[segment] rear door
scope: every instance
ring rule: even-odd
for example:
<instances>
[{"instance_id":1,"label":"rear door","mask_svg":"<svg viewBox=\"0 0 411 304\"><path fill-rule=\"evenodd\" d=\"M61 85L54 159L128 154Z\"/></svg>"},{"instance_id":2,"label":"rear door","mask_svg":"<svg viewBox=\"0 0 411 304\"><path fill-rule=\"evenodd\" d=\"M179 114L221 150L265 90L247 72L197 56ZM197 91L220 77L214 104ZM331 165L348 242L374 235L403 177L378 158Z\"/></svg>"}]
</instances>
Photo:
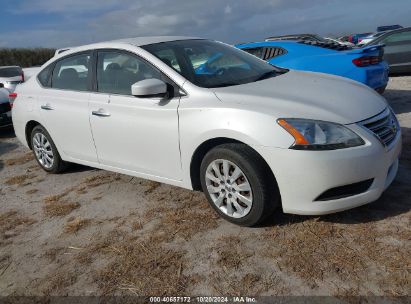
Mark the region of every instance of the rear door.
<instances>
[{"instance_id":1,"label":"rear door","mask_svg":"<svg viewBox=\"0 0 411 304\"><path fill-rule=\"evenodd\" d=\"M162 73L146 61L134 54L118 50L100 50L97 55L96 92L91 95L89 111L92 131L100 164L142 174L177 180L181 180L182 174L179 145L178 116L177 110L179 103L178 94L173 94L168 98L156 97L140 98L131 95L131 85L143 79L155 78L167 81Z\"/></svg>"},{"instance_id":2,"label":"rear door","mask_svg":"<svg viewBox=\"0 0 411 304\"><path fill-rule=\"evenodd\" d=\"M90 98L91 78L91 52L83 52L63 58L55 63L51 76L43 89L38 95L38 107L39 105L43 125L47 130L60 151L74 160L80 160L90 162L97 162L97 157L90 128L89 119L88 103ZM39 81L42 82L42 72L39 76Z\"/></svg>"},{"instance_id":3,"label":"rear door","mask_svg":"<svg viewBox=\"0 0 411 304\"><path fill-rule=\"evenodd\" d=\"M406 31L397 32L390 35L381 40L380 42L385 44L384 53L384 59L389 63L391 71L396 71L400 72L401 70L406 69L411 67L411 30Z\"/></svg>"}]
</instances>

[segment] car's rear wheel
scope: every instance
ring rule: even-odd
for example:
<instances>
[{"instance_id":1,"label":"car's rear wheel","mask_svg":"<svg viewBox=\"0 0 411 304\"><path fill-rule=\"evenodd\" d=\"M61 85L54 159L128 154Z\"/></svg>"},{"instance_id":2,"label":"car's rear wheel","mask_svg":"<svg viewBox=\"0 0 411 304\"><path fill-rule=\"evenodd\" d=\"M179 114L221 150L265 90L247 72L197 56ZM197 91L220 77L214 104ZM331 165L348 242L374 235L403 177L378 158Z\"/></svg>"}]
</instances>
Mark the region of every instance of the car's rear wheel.
<instances>
[{"instance_id":1,"label":"car's rear wheel","mask_svg":"<svg viewBox=\"0 0 411 304\"><path fill-rule=\"evenodd\" d=\"M31 142L33 150L34 155L39 165L46 171L50 173L59 173L63 171L67 168L67 163L62 160L55 145L48 132L42 126L38 125L39 126L34 127L31 133Z\"/></svg>"},{"instance_id":2,"label":"car's rear wheel","mask_svg":"<svg viewBox=\"0 0 411 304\"><path fill-rule=\"evenodd\" d=\"M244 226L253 226L262 222L273 213L275 207L279 204L280 198L279 192L275 181L269 169L258 153L246 145L234 143L221 145L209 151L205 156L201 164L200 173L202 188L211 206L225 219L236 224Z\"/></svg>"}]
</instances>

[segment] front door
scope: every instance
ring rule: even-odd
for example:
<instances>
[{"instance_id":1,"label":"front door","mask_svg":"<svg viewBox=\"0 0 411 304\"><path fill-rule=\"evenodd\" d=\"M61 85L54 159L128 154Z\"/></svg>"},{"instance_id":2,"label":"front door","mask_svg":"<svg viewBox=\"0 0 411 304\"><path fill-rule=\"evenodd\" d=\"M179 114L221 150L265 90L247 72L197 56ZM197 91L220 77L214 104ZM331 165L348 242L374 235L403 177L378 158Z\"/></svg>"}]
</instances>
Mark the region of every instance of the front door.
<instances>
[{"instance_id":1,"label":"front door","mask_svg":"<svg viewBox=\"0 0 411 304\"><path fill-rule=\"evenodd\" d=\"M179 103L179 97L171 97L167 99L158 97L148 98L138 98L131 95L131 85L140 80L151 78L164 79L161 72L134 54L120 51L111 50L109 51L99 51L97 58L97 92L91 94L89 106L90 120L94 141L97 149L98 159L101 164L138 173L176 180L181 180L182 174L179 145L178 120L177 110Z\"/></svg>"}]
</instances>

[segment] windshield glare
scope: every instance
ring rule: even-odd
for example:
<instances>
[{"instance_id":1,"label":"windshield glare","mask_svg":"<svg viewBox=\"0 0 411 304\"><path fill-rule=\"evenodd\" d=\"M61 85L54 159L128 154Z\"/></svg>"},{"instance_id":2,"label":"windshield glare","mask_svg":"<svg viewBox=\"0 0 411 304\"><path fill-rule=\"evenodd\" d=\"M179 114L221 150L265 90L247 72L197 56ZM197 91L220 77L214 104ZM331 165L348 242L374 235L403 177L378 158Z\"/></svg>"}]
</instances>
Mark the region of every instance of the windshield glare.
<instances>
[{"instance_id":1,"label":"windshield glare","mask_svg":"<svg viewBox=\"0 0 411 304\"><path fill-rule=\"evenodd\" d=\"M217 42L205 40L184 40L152 44L141 47L160 59L179 73L191 82L200 87L211 88L229 86L243 84L253 82L275 76L280 70L261 60L243 51L227 45Z\"/></svg>"}]
</instances>

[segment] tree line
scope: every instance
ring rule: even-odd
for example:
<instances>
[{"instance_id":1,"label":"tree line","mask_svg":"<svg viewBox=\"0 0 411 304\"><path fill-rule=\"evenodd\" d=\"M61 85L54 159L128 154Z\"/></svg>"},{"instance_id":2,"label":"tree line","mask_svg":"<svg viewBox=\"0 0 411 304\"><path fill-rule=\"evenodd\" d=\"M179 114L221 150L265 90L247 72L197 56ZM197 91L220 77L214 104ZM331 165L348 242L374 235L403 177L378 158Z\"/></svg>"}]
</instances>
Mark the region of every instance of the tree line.
<instances>
[{"instance_id":1,"label":"tree line","mask_svg":"<svg viewBox=\"0 0 411 304\"><path fill-rule=\"evenodd\" d=\"M4 48L0 50L0 66L7 66L14 65L23 67L27 67L40 66L48 60L54 56L55 50L46 48Z\"/></svg>"}]
</instances>

